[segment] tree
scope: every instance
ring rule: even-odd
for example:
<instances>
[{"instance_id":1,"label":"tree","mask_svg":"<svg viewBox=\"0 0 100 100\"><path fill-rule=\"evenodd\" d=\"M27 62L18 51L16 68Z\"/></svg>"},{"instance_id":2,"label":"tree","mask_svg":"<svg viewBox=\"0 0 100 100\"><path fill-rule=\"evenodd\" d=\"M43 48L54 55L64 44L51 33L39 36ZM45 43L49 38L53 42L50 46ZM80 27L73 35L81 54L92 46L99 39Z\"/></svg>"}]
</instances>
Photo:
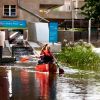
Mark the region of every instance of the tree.
<instances>
[{"instance_id":1,"label":"tree","mask_svg":"<svg viewBox=\"0 0 100 100\"><path fill-rule=\"evenodd\" d=\"M100 20L100 0L85 0L85 2L84 6L81 7L81 14L83 14L86 18L87 19L91 19L92 18L96 20Z\"/></svg>"},{"instance_id":2,"label":"tree","mask_svg":"<svg viewBox=\"0 0 100 100\"><path fill-rule=\"evenodd\" d=\"M97 25L98 28L100 24L99 25L100 17L100 0L85 0L85 2L84 6L81 7L81 15L82 13L85 17L85 18L89 20L89 28L88 26L89 30L89 40L90 42L91 31L91 19L94 19L94 20L92 20L92 23L94 21L95 25ZM97 37L98 35L98 30L97 32Z\"/></svg>"}]
</instances>

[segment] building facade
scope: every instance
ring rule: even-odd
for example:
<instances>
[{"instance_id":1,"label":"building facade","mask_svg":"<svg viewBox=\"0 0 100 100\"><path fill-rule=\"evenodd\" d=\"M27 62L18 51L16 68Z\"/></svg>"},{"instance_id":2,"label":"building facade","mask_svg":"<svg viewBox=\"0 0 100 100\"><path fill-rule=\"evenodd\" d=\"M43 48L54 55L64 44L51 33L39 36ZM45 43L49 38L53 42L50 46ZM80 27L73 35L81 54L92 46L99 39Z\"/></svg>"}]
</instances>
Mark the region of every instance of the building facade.
<instances>
[{"instance_id":1,"label":"building facade","mask_svg":"<svg viewBox=\"0 0 100 100\"><path fill-rule=\"evenodd\" d=\"M5 19L10 20L22 20L33 21L35 21L33 20L38 21L38 18L34 17L30 12L29 14L27 10L29 10L31 12L37 13L38 14L39 5L38 4L37 0L34 0L34 3L33 0L0 0L0 19L2 19L7 20ZM25 8L25 9L21 9L24 8ZM24 10L26 9L26 11Z\"/></svg>"},{"instance_id":2,"label":"building facade","mask_svg":"<svg viewBox=\"0 0 100 100\"><path fill-rule=\"evenodd\" d=\"M0 20L19 20L17 21L25 20L27 23L27 25L31 22L43 22L58 21L59 25L59 26L63 24L61 23L65 23L65 27L72 28L81 28L85 27L86 29L88 26L88 22L85 22L84 19L84 15L83 17L80 13L80 9L84 4L85 3L84 0L0 0ZM6 38L7 38L8 33L7 33ZM0 28L2 28L1 25ZM7 32L8 32L9 31L5 31ZM30 27L26 27L28 28ZM21 29L20 27L19 29ZM9 36L8 37L9 39Z\"/></svg>"},{"instance_id":3,"label":"building facade","mask_svg":"<svg viewBox=\"0 0 100 100\"><path fill-rule=\"evenodd\" d=\"M40 0L41 2L40 3L40 9L44 9L43 8L41 5L45 5L45 6L44 10L43 10L39 13L45 17L43 18L47 18L48 20L48 18L53 19L72 19L72 17L75 19L83 19L84 17L78 13L80 12L79 8L81 8L84 4L84 0L63 0L65 1L60 0L56 1L58 2L62 1L64 3L59 3L63 5L61 5L53 7L53 6L52 6L50 10L50 7L48 10L48 5L50 5L50 1L49 3L48 0ZM47 1L47 3L43 4L44 1ZM53 0L52 4L53 5L53 4L54 0Z\"/></svg>"},{"instance_id":4,"label":"building facade","mask_svg":"<svg viewBox=\"0 0 100 100\"><path fill-rule=\"evenodd\" d=\"M84 4L84 0L0 0L1 4L0 2L0 19L9 19L20 20L24 19L28 21L41 21L43 17L44 18L49 20L50 19L72 19L72 17L75 19L81 19L84 17L80 15L79 14L79 8Z\"/></svg>"},{"instance_id":5,"label":"building facade","mask_svg":"<svg viewBox=\"0 0 100 100\"><path fill-rule=\"evenodd\" d=\"M84 17L78 13L80 12L79 8L83 5L84 5L84 0L0 0L0 19L3 20L26 20L28 22L34 22L43 21L48 22L54 20L61 22L65 20L78 19L84 19Z\"/></svg>"}]
</instances>

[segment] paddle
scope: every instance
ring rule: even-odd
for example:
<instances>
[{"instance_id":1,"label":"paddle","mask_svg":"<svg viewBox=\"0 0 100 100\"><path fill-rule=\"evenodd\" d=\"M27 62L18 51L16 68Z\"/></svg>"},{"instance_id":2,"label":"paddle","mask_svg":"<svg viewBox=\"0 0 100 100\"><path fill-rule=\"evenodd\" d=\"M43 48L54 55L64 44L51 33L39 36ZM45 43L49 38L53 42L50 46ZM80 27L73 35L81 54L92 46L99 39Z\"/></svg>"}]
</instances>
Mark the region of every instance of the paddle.
<instances>
[{"instance_id":1,"label":"paddle","mask_svg":"<svg viewBox=\"0 0 100 100\"><path fill-rule=\"evenodd\" d=\"M57 67L58 65L59 70L59 74L64 74L64 70L61 68L60 67L58 63L56 62Z\"/></svg>"},{"instance_id":2,"label":"paddle","mask_svg":"<svg viewBox=\"0 0 100 100\"><path fill-rule=\"evenodd\" d=\"M59 74L64 74L64 71L61 67L60 69L60 65L58 63L56 58L54 57L55 62L57 66L59 69Z\"/></svg>"}]
</instances>

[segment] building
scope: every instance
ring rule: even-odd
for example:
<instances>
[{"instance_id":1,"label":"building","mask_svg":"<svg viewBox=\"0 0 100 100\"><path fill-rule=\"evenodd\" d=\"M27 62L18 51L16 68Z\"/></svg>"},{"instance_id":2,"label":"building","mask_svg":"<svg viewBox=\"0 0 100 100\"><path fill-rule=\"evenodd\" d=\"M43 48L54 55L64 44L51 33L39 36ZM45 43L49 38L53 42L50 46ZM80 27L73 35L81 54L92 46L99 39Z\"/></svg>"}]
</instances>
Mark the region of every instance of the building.
<instances>
[{"instance_id":1,"label":"building","mask_svg":"<svg viewBox=\"0 0 100 100\"><path fill-rule=\"evenodd\" d=\"M65 28L65 31L68 28L87 28L88 26L88 21L85 21L83 16L80 14L79 15L80 9L78 8L81 8L84 4L85 3L84 0L0 0L0 19L3 20L17 20L19 23L22 20L26 21L27 27L13 27L13 29L10 25L10 27L2 27L1 25L0 29L7 29L5 30L6 34L6 39L8 39L9 38L8 29L10 30L14 29L21 30L19 31L26 34L26 30L30 27L28 27L28 23L33 22L44 22L57 21L59 24L60 29L61 27ZM30 31L29 32L31 35ZM27 37L26 35L25 38ZM80 36L79 38L81 38ZM74 38L73 40L75 40Z\"/></svg>"},{"instance_id":2,"label":"building","mask_svg":"<svg viewBox=\"0 0 100 100\"><path fill-rule=\"evenodd\" d=\"M83 18L85 17L80 14L78 13L80 13L80 9L84 4L84 0L67 0L61 1L63 0L58 0L57 1L56 5L57 3L58 5L58 2L63 5L58 6L53 6L54 3L53 2L56 1L56 0L52 0L52 5L50 9L50 6L48 9L48 5L51 5L49 1L47 0L39 0L41 1L40 4L40 15L47 19L51 21L54 20L59 22L59 24L61 24L67 21L68 25L67 23L68 26L66 27L72 27L72 19L76 20L75 21L76 24L77 19L79 21L83 19L85 19ZM43 2L48 1L45 3ZM63 3L60 3L61 2Z\"/></svg>"},{"instance_id":3,"label":"building","mask_svg":"<svg viewBox=\"0 0 100 100\"><path fill-rule=\"evenodd\" d=\"M54 20L61 22L65 20L78 19L83 19L83 15L82 17L79 13L78 15L79 9L84 3L84 0L49 0L51 1L47 0L3 0L3 1L1 0L0 6L0 10L1 14L0 15L0 19L7 20L5 19L10 20L25 20L29 22L45 21L46 22Z\"/></svg>"},{"instance_id":4,"label":"building","mask_svg":"<svg viewBox=\"0 0 100 100\"><path fill-rule=\"evenodd\" d=\"M43 21L47 22L52 21L58 21L59 23L60 24L66 20L72 21L70 20L73 19L82 19L82 16L78 14L79 10L80 7L84 4L84 0L49 0L51 1L47 0L1 0L0 7L0 19L3 20L26 20L28 22L34 22Z\"/></svg>"},{"instance_id":5,"label":"building","mask_svg":"<svg viewBox=\"0 0 100 100\"><path fill-rule=\"evenodd\" d=\"M49 2L40 0L39 1L37 0L2 0L4 1L0 0L0 21L1 19L0 24L1 24L0 29L5 29L6 35L7 33L6 38L8 39L9 37L8 30L12 30L13 28L13 30L17 29L18 30L23 30L21 31L20 32L24 31L24 29L28 28L26 27L11 27L14 26L11 24L15 23L10 21L14 21L17 20L18 22L14 24L14 25L19 23L20 23L21 20L27 21L26 22L28 26L29 21L30 22L50 22L45 18L43 17L45 16L40 15L40 8L42 9L44 7L48 8L47 7L47 5L50 9L53 5L53 7L58 6L60 6L64 4L63 0L62 1L60 0L59 1L57 0L55 1L53 0ZM45 2L43 3L47 2L46 6L44 6L46 5L42 3ZM9 19L9 23L8 21ZM8 27L5 27L6 26Z\"/></svg>"}]
</instances>

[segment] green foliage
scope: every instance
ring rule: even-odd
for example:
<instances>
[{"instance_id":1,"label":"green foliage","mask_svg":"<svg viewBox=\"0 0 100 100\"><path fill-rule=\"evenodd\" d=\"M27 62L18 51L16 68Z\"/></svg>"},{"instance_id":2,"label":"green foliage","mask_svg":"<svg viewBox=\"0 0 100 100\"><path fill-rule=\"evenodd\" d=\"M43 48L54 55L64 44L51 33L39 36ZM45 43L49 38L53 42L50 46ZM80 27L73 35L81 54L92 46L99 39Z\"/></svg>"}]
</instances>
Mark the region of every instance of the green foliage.
<instances>
[{"instance_id":1,"label":"green foliage","mask_svg":"<svg viewBox=\"0 0 100 100\"><path fill-rule=\"evenodd\" d=\"M82 66L80 67L84 66L82 67L89 66L98 66L100 61L100 59L99 55L98 55L92 51L92 49L91 45L87 43L77 42L78 43L66 44L66 45L62 50L57 56L58 60L62 62L63 63L65 63L71 66Z\"/></svg>"},{"instance_id":2,"label":"green foliage","mask_svg":"<svg viewBox=\"0 0 100 100\"><path fill-rule=\"evenodd\" d=\"M83 7L81 7L81 11L82 9L81 14L86 15L84 16L88 19L93 18L97 20L99 20L100 12L100 0L85 0L85 3Z\"/></svg>"}]
</instances>

